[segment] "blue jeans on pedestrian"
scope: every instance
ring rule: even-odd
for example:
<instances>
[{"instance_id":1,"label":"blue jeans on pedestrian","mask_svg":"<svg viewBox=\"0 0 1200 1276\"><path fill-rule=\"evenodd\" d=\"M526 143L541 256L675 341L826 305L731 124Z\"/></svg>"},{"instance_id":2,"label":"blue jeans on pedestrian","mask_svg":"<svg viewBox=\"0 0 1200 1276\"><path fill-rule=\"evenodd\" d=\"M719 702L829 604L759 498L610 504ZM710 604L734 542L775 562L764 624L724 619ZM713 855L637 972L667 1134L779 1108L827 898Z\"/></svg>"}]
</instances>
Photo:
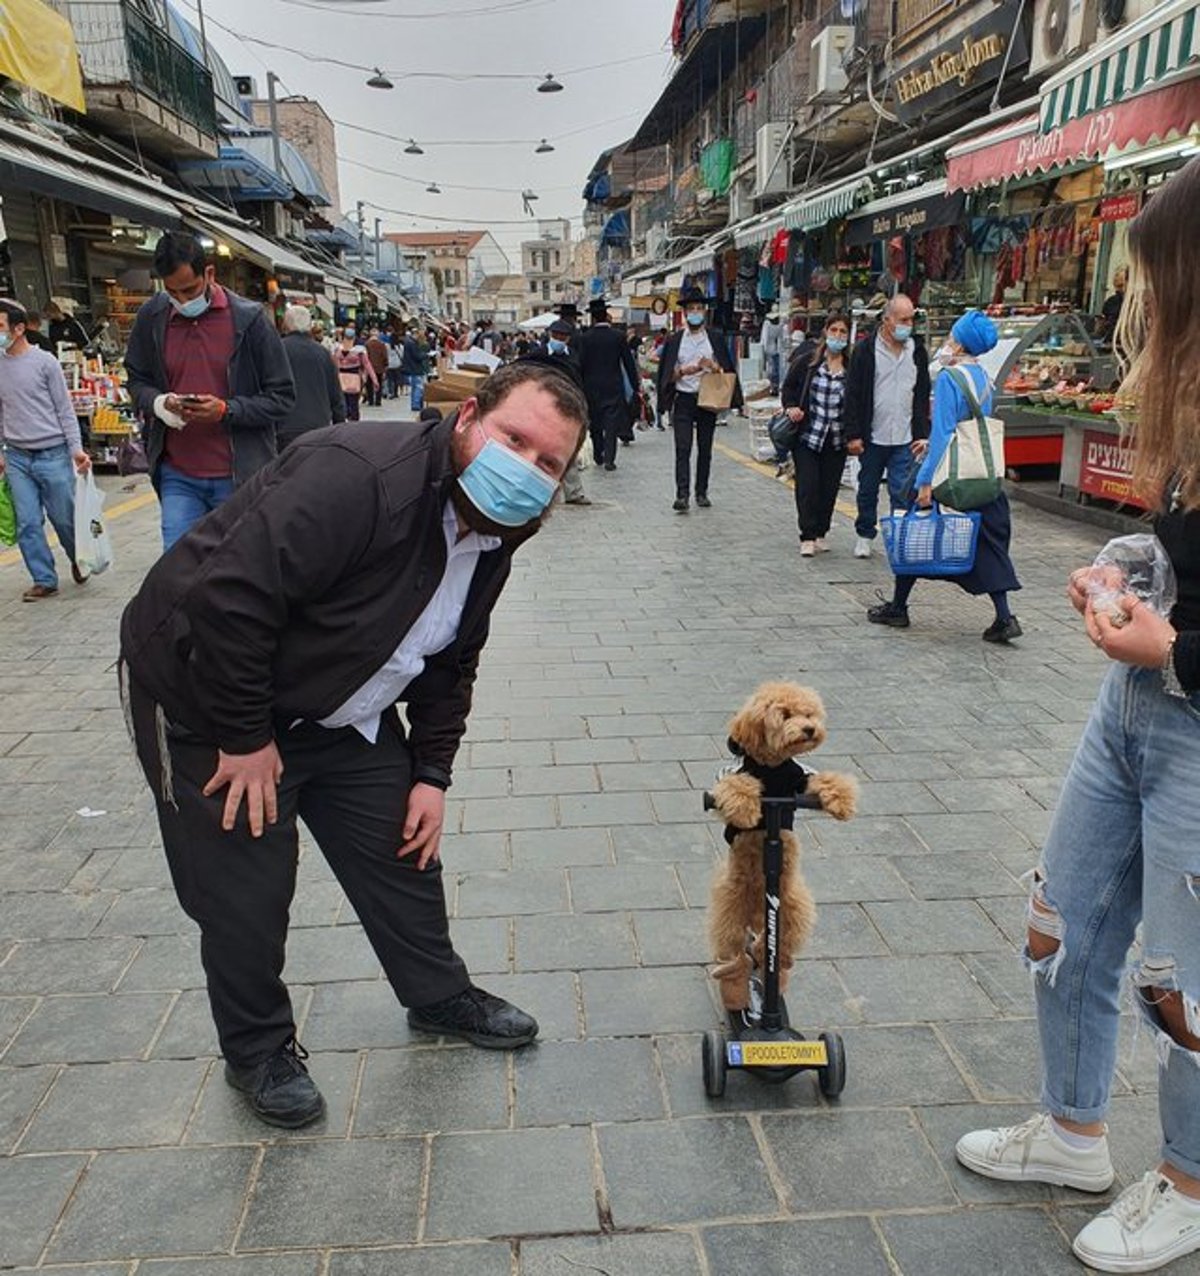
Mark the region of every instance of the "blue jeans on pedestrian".
<instances>
[{"instance_id":1,"label":"blue jeans on pedestrian","mask_svg":"<svg viewBox=\"0 0 1200 1276\"><path fill-rule=\"evenodd\" d=\"M58 579L54 558L47 539L44 523L48 517L69 560L75 562L74 527L74 493L76 476L69 447L65 444L35 451L8 445L5 454L6 470L13 501L17 524L17 542L25 564L35 584L57 589Z\"/></svg>"},{"instance_id":2,"label":"blue jeans on pedestrian","mask_svg":"<svg viewBox=\"0 0 1200 1276\"><path fill-rule=\"evenodd\" d=\"M781 384L782 355L778 353L772 353L764 356L764 370L773 393L776 392Z\"/></svg>"},{"instance_id":3,"label":"blue jeans on pedestrian","mask_svg":"<svg viewBox=\"0 0 1200 1276\"><path fill-rule=\"evenodd\" d=\"M424 400L426 380L426 376L413 374L409 376L410 394L410 409L418 412L424 407Z\"/></svg>"},{"instance_id":4,"label":"blue jeans on pedestrian","mask_svg":"<svg viewBox=\"0 0 1200 1276\"><path fill-rule=\"evenodd\" d=\"M892 511L905 507L910 499L908 487L915 463L910 444L886 445L868 442L862 455L858 481L855 530L858 537L870 540L877 535L879 489L885 473Z\"/></svg>"},{"instance_id":5,"label":"blue jeans on pedestrian","mask_svg":"<svg viewBox=\"0 0 1200 1276\"><path fill-rule=\"evenodd\" d=\"M220 505L232 495L234 486L232 478L196 478L185 474L164 460L161 465L159 477L159 495L161 506L161 523L164 552L168 551L195 523Z\"/></svg>"},{"instance_id":6,"label":"blue jeans on pedestrian","mask_svg":"<svg viewBox=\"0 0 1200 1276\"><path fill-rule=\"evenodd\" d=\"M1106 1112L1116 1060L1122 975L1128 970L1135 1007L1155 1036L1159 1065L1159 1106L1164 1158L1186 1174L1200 1178L1200 1055L1186 1050L1165 1031L1151 989L1182 994L1189 1033L1200 1036L1200 735L1200 692L1185 699L1166 695L1159 670L1116 665L1106 677L1069 770L1033 886L1028 918L1031 929L1058 941L1057 951L1036 962L1025 948L1025 961L1034 972L1043 1068L1043 1102L1051 1114L1084 1124L1101 1120ZM1139 920L1143 926L1140 951L1129 954Z\"/></svg>"}]
</instances>

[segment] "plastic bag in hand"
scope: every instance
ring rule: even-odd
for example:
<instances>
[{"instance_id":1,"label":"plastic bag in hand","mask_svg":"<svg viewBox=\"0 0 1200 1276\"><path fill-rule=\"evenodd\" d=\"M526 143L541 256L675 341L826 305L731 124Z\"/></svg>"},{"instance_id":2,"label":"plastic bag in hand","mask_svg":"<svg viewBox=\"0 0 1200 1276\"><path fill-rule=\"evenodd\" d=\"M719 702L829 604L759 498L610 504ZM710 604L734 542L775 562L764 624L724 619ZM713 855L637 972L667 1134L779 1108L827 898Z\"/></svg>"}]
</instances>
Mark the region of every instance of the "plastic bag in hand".
<instances>
[{"instance_id":1,"label":"plastic bag in hand","mask_svg":"<svg viewBox=\"0 0 1200 1276\"><path fill-rule=\"evenodd\" d=\"M1129 618L1119 606L1120 597L1129 595L1136 596L1147 608L1168 619L1178 598L1175 574L1165 549L1154 534L1135 534L1110 540L1096 557L1088 587L1088 592L1094 610L1107 612L1116 625L1124 624Z\"/></svg>"}]
</instances>

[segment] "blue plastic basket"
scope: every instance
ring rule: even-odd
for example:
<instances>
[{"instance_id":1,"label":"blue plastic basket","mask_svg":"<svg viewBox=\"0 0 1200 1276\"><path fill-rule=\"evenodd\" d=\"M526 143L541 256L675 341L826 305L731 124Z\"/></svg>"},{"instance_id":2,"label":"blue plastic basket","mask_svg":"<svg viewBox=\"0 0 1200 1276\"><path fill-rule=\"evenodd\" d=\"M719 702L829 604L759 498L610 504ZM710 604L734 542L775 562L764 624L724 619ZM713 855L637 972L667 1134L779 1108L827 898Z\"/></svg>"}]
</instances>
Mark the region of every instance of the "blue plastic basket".
<instances>
[{"instance_id":1,"label":"blue plastic basket","mask_svg":"<svg viewBox=\"0 0 1200 1276\"><path fill-rule=\"evenodd\" d=\"M891 570L898 575L951 576L966 574L974 565L981 515L977 512L947 511L935 503L930 510L920 510L915 505L880 519L881 531Z\"/></svg>"}]
</instances>

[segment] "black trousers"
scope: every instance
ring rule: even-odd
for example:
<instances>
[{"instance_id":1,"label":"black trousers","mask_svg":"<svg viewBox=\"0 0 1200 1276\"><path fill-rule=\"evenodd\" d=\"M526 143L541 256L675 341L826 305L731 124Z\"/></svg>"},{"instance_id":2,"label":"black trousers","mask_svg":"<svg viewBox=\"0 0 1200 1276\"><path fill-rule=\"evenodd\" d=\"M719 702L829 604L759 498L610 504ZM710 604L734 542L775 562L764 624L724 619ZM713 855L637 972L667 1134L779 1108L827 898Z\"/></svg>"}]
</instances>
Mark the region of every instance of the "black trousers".
<instances>
[{"instance_id":1,"label":"black trousers","mask_svg":"<svg viewBox=\"0 0 1200 1276\"><path fill-rule=\"evenodd\" d=\"M697 395L677 391L671 411L671 418L675 447L675 481L677 498L688 499L690 491L690 466L694 435L697 455L695 479L695 494L706 497L710 478L713 443L716 425L716 412L699 408Z\"/></svg>"},{"instance_id":2,"label":"black trousers","mask_svg":"<svg viewBox=\"0 0 1200 1276\"><path fill-rule=\"evenodd\" d=\"M825 537L830 528L846 456L846 448L825 446L819 453L801 443L797 443L792 452L795 468L794 493L801 541L807 541Z\"/></svg>"},{"instance_id":3,"label":"black trousers","mask_svg":"<svg viewBox=\"0 0 1200 1276\"><path fill-rule=\"evenodd\" d=\"M282 975L297 862L297 816L304 820L347 895L401 1003L414 1007L450 997L469 986L469 974L451 944L440 863L418 872L414 856L397 859L411 778L411 754L394 710L385 716L374 746L352 728L330 730L308 723L278 734L284 772L278 792L279 820L256 839L250 835L243 802L234 831L220 828L226 790L205 799L201 791L217 767L216 747L160 721L152 698L130 678L129 697L138 757L155 797L164 846L179 902L201 929L201 952L212 1012L224 1057L239 1068L259 1063L295 1034L292 1006ZM169 767L159 750L165 735Z\"/></svg>"}]
</instances>

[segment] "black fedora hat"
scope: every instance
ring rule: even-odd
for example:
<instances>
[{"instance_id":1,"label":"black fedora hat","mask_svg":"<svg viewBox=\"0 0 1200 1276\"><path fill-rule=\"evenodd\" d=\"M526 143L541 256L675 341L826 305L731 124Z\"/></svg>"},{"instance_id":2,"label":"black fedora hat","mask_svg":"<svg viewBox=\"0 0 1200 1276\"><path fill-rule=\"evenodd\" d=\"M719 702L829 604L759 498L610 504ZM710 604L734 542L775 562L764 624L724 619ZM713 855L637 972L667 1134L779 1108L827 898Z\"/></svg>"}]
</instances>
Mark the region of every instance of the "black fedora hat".
<instances>
[{"instance_id":1,"label":"black fedora hat","mask_svg":"<svg viewBox=\"0 0 1200 1276\"><path fill-rule=\"evenodd\" d=\"M577 303L573 301L559 303L554 309L560 318L572 324L577 323L579 316L579 309Z\"/></svg>"},{"instance_id":2,"label":"black fedora hat","mask_svg":"<svg viewBox=\"0 0 1200 1276\"><path fill-rule=\"evenodd\" d=\"M594 318L602 317L606 317L608 313L608 304L607 299L602 296L593 298L589 301L588 306L589 315Z\"/></svg>"},{"instance_id":3,"label":"black fedora hat","mask_svg":"<svg viewBox=\"0 0 1200 1276\"><path fill-rule=\"evenodd\" d=\"M693 285L688 287L680 294L679 303L681 307L685 307L690 304L694 304L698 303L707 306L709 305L709 298L698 288Z\"/></svg>"}]
</instances>

